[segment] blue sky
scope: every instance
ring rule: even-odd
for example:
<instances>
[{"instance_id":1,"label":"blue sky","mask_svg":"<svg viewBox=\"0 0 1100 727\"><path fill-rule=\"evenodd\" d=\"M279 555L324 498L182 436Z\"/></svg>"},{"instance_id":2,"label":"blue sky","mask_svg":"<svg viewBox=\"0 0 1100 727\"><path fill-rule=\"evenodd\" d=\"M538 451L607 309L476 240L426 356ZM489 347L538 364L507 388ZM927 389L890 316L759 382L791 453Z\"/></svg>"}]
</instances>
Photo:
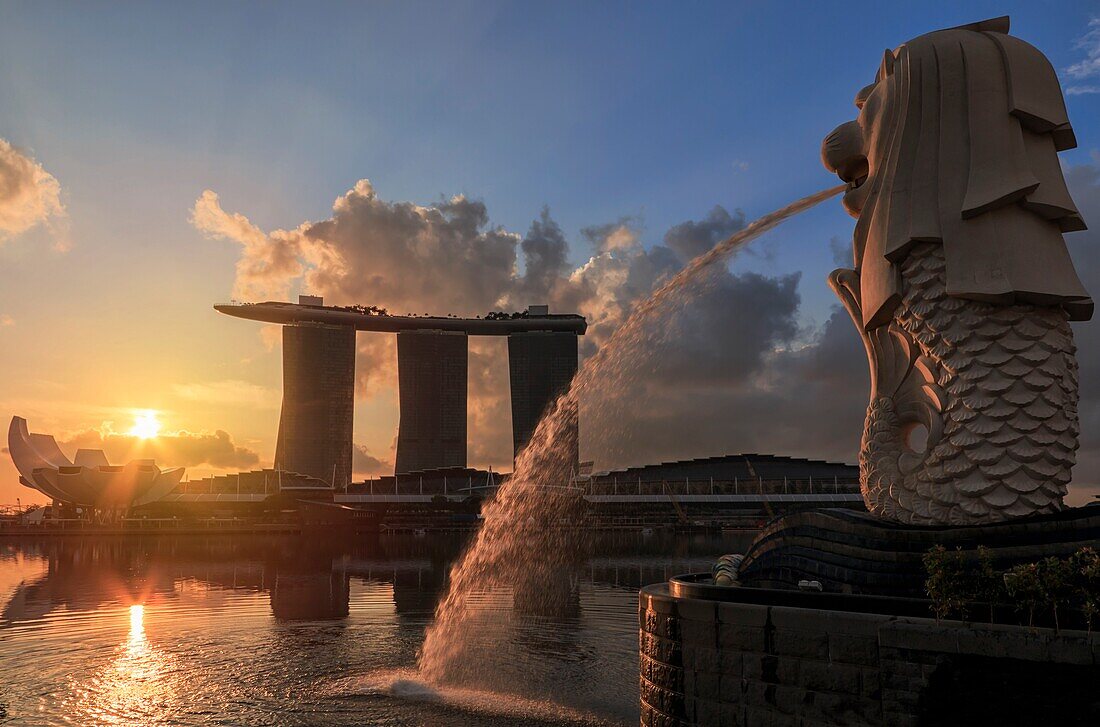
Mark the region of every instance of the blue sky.
<instances>
[{"instance_id":1,"label":"blue sky","mask_svg":"<svg viewBox=\"0 0 1100 727\"><path fill-rule=\"evenodd\" d=\"M819 164L819 141L833 126L854 116L853 94L872 79L883 50L924 32L1008 13L1014 34L1041 48L1060 71L1087 56L1076 44L1100 10L1098 2L881 3L531 3L5 3L0 6L0 137L29 153L61 182L70 252L53 253L41 228L0 246L0 264L6 272L0 310L17 323L3 334L15 349L31 347L37 379L28 378L26 361L0 364L0 404L45 407L50 388L80 381L81 372L60 373L71 360L59 347L98 351L88 368L107 378L103 406L158 406L156 377L174 381L242 379L277 387L279 364L234 322L216 319L209 305L229 298L239 246L204 239L187 218L202 190L216 190L226 211L240 211L264 231L331 216L332 200L368 177L381 198L429 204L458 193L484 200L492 223L523 234L545 204L570 240L572 263L581 264L591 253L579 230L630 216L650 246L673 224L703 217L716 204L755 217L836 182ZM773 276L801 272L799 321L808 326L825 322L834 304L823 278L835 265L830 239L848 242L853 224L837 204L827 204L781 227L734 265ZM1100 146L1100 93L1066 97L1081 148L1061 155L1067 165L1086 164ZM273 431L242 422L239 437L269 443ZM189 421L190 428L222 426L216 422Z\"/></svg>"},{"instance_id":2,"label":"blue sky","mask_svg":"<svg viewBox=\"0 0 1100 727\"><path fill-rule=\"evenodd\" d=\"M816 159L821 135L852 114L851 97L872 75L882 49L929 30L1006 13L1013 18L1013 32L1043 49L1059 69L1082 57L1074 47L1097 3L615 3L451 3L412 3L6 4L0 12L0 127L8 141L32 151L64 183L72 217L122 217L151 231L146 244L169 258L180 248L188 203L207 186L266 230L322 217L335 197L363 176L371 179L383 198L428 202L460 192L486 200L493 222L522 232L545 203L568 234L625 215L638 216L653 239L675 222L702 216L715 203L757 215L831 182ZM770 244L776 270L829 266L828 237L847 235L850 224L835 204L788 226ZM1082 148L1063 156L1070 163L1100 144L1096 124L1099 94L1068 98Z\"/></svg>"}]
</instances>

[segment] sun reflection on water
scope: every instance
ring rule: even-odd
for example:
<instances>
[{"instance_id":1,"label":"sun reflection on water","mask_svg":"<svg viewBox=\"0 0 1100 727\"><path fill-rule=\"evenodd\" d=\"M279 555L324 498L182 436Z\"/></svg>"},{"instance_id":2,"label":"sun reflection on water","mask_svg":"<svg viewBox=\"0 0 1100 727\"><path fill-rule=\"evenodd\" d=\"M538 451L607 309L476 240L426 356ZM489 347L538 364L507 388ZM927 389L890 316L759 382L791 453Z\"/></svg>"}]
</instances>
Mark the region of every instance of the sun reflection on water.
<instances>
[{"instance_id":1,"label":"sun reflection on water","mask_svg":"<svg viewBox=\"0 0 1100 727\"><path fill-rule=\"evenodd\" d=\"M114 658L83 684L75 685L74 692L77 696L75 714L84 716L91 722L108 725L153 724L170 717L171 709L166 709L174 699L175 693L168 656L149 642L145 628L146 610L144 604L139 603L128 606L129 630L124 641L117 647Z\"/></svg>"},{"instance_id":2,"label":"sun reflection on water","mask_svg":"<svg viewBox=\"0 0 1100 727\"><path fill-rule=\"evenodd\" d=\"M129 607L130 629L123 653L116 661L116 668L121 675L133 679L144 679L155 676L156 659L151 654L144 627L144 604L134 604Z\"/></svg>"},{"instance_id":3,"label":"sun reflection on water","mask_svg":"<svg viewBox=\"0 0 1100 727\"><path fill-rule=\"evenodd\" d=\"M144 624L144 604L135 604L130 606L130 643L133 644L137 642L145 643Z\"/></svg>"}]
</instances>

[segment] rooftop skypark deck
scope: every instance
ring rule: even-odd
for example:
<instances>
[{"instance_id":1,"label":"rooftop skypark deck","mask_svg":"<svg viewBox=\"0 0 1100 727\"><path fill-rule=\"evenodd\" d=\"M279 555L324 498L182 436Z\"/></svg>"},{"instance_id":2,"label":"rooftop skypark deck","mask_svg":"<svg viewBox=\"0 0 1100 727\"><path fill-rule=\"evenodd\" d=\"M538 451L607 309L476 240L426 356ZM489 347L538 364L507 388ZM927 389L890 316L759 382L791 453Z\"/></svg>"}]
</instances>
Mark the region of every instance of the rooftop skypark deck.
<instances>
[{"instance_id":1,"label":"rooftop skypark deck","mask_svg":"<svg viewBox=\"0 0 1100 727\"><path fill-rule=\"evenodd\" d=\"M436 330L462 332L471 335L505 336L515 333L542 331L565 332L583 335L588 327L585 318L579 315L539 313L535 306L523 313L509 314L492 313L480 318L466 318L438 316L391 315L376 308L344 307L269 301L260 303L215 305L217 312L236 317L277 324L290 324L308 322L347 326L360 330L392 333L416 330Z\"/></svg>"},{"instance_id":2,"label":"rooftop skypark deck","mask_svg":"<svg viewBox=\"0 0 1100 727\"><path fill-rule=\"evenodd\" d=\"M326 306L321 296L300 295L297 303L279 302L215 305L215 311L236 317L283 326L283 400L275 462L277 469L301 473L340 487L351 482L354 385L357 331L397 334L400 421L395 460L395 473L467 466L468 336L507 336L514 455L529 441L543 412L569 385L578 368L578 338L588 327L583 315L550 313L547 305L530 305L523 313L490 312L481 317L394 315L376 306Z\"/></svg>"}]
</instances>

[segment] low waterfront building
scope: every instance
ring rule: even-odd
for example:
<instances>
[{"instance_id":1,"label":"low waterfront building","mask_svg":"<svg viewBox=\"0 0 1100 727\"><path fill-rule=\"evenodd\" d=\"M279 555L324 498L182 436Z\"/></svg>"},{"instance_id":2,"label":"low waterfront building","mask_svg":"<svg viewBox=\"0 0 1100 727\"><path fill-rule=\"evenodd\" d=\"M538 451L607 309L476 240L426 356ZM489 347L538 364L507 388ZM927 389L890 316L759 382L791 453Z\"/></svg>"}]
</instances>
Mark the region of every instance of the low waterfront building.
<instances>
[{"instance_id":1,"label":"low waterfront building","mask_svg":"<svg viewBox=\"0 0 1100 727\"><path fill-rule=\"evenodd\" d=\"M14 416L9 427L8 444L10 456L19 474L21 483L46 495L57 502L100 510L126 509L158 501L178 486L184 474L184 468L161 470L152 459L135 459L122 466L110 465L102 450L79 449L72 461L61 451L52 435L30 433L25 418Z\"/></svg>"}]
</instances>

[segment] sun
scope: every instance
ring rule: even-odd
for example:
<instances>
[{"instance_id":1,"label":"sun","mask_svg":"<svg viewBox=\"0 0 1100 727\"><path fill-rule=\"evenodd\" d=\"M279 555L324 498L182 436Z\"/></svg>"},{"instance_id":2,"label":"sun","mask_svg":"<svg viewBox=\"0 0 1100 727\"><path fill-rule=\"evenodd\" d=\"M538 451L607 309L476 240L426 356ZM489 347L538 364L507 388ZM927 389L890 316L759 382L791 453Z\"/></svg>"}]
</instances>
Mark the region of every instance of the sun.
<instances>
[{"instance_id":1,"label":"sun","mask_svg":"<svg viewBox=\"0 0 1100 727\"><path fill-rule=\"evenodd\" d=\"M150 439L158 436L161 429L161 424L157 418L158 413L154 410L142 410L135 413L135 420L133 425L128 432L129 435L142 439Z\"/></svg>"}]
</instances>

